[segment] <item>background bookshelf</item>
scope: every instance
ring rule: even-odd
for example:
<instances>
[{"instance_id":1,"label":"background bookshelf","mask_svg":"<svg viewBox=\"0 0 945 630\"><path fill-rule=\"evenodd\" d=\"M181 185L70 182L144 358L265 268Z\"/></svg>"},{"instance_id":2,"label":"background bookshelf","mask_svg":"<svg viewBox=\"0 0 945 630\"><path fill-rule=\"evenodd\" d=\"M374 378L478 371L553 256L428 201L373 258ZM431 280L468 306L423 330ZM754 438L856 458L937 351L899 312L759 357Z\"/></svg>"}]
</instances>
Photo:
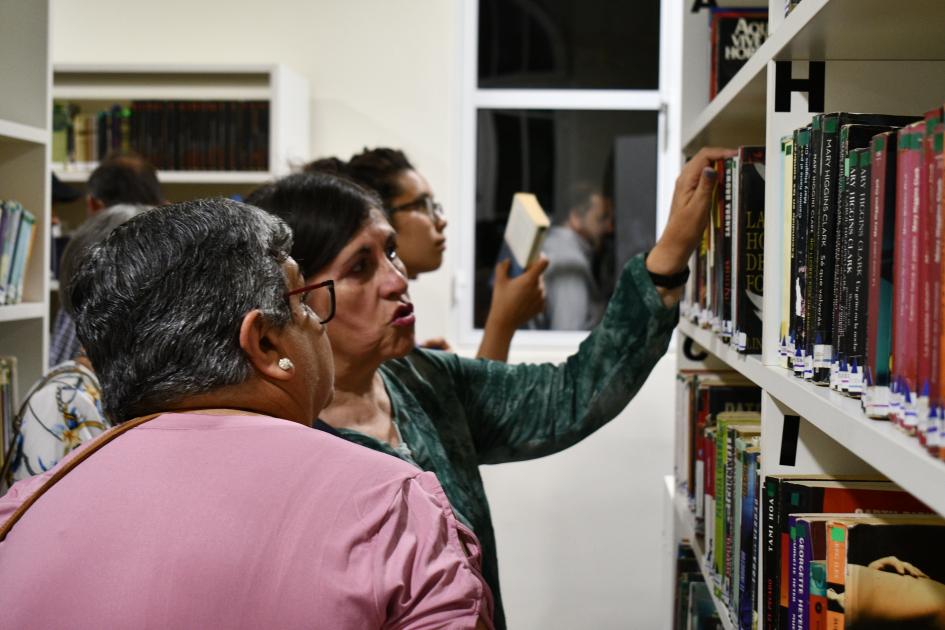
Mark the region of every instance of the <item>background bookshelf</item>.
<instances>
[{"instance_id":1,"label":"background bookshelf","mask_svg":"<svg viewBox=\"0 0 945 630\"><path fill-rule=\"evenodd\" d=\"M24 276L24 293L22 303L0 307L0 355L14 355L17 359L18 396L21 401L26 390L44 372L47 342L46 328L48 267L49 185L48 150L50 122L49 7L45 0L0 0L0 91L4 96L0 101L0 199L15 199L36 216L36 227L31 254Z\"/></svg>"},{"instance_id":2,"label":"background bookshelf","mask_svg":"<svg viewBox=\"0 0 945 630\"><path fill-rule=\"evenodd\" d=\"M789 111L775 111L776 61L790 61L794 78L807 78L808 61L825 61L824 110L899 114L921 114L945 102L945 42L940 30L945 21L945 3L935 0L918 0L908 3L889 3L882 0L804 0L785 18L783 0L750 2L718 2L722 5L769 7L769 39L710 103L707 52L709 48L708 14L704 11L685 14L682 40L682 151L689 156L705 145L733 146L755 144L767 146L766 217L778 216L780 203L780 138L810 122L807 92L791 92ZM679 367L695 367L682 353L687 336L708 353L709 361L738 371L762 389L761 440L761 475L800 473L860 474L878 471L945 516L945 463L930 457L918 443L887 422L868 419L860 409L859 401L797 379L778 365L780 291L767 289L780 285L782 222L770 219L765 223L764 298L762 355L743 356L735 352L712 333L686 320L679 323ZM667 484L671 540L694 539L692 513L676 480ZM795 463L791 466L779 465L786 415L801 416ZM728 624L728 611L719 610L724 622Z\"/></svg>"},{"instance_id":3,"label":"background bookshelf","mask_svg":"<svg viewBox=\"0 0 945 630\"><path fill-rule=\"evenodd\" d=\"M65 64L55 64L52 93L54 102L67 102L78 105L83 111L93 112L108 108L115 104L128 105L134 100L192 101L268 101L270 116L268 149L269 169L260 171L231 171L161 170L158 175L168 201L179 201L196 197L226 195L245 195L262 183L309 159L309 92L307 80L281 64L254 65ZM61 180L83 190L91 168L79 169L60 164L53 164L54 171ZM67 232L84 220L84 200L57 207L57 214L65 221Z\"/></svg>"}]
</instances>

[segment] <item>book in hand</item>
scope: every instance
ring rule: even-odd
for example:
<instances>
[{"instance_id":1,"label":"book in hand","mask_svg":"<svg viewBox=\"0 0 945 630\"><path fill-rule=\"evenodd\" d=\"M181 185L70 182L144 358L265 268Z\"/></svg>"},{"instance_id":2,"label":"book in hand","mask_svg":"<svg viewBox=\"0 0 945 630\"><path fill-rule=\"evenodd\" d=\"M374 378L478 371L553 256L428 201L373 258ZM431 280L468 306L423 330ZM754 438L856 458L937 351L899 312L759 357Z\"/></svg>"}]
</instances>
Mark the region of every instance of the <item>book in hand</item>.
<instances>
[{"instance_id":1,"label":"book in hand","mask_svg":"<svg viewBox=\"0 0 945 630\"><path fill-rule=\"evenodd\" d=\"M521 192L514 194L511 208L504 235L503 242L497 262L501 262L507 258L511 259L508 277L514 277L519 275L539 258L544 240L551 223L534 194Z\"/></svg>"}]
</instances>

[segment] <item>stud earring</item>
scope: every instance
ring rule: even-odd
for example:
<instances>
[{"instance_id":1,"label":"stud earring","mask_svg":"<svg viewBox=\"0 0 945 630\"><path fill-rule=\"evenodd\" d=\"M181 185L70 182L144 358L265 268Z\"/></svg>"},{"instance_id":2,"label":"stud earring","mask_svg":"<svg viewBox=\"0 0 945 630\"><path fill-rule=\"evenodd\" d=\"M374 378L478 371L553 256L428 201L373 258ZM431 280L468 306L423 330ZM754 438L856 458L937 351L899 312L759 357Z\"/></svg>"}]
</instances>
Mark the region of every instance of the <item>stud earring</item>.
<instances>
[{"instance_id":1,"label":"stud earring","mask_svg":"<svg viewBox=\"0 0 945 630\"><path fill-rule=\"evenodd\" d=\"M294 366L293 362L289 358L283 357L278 360L278 365L280 369L287 371L291 370Z\"/></svg>"}]
</instances>

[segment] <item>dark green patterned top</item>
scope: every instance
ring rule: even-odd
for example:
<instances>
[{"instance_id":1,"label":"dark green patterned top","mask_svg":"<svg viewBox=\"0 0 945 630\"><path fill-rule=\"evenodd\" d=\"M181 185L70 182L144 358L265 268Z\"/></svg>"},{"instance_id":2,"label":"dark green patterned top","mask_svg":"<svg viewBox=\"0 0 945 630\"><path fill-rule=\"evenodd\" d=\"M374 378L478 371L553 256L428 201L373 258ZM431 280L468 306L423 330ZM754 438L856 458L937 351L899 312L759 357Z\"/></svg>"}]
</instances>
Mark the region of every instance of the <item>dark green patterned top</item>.
<instances>
[{"instance_id":1,"label":"dark green patterned top","mask_svg":"<svg viewBox=\"0 0 945 630\"><path fill-rule=\"evenodd\" d=\"M563 450L590 435L621 412L643 384L657 361L664 355L679 315L677 308L665 309L644 267L642 255L628 261L601 323L593 330L574 355L561 364L519 365L462 358L450 353L417 349L403 358L386 362L379 368L392 404L394 420L407 449L399 449L352 430L339 430L345 438L401 458L436 473L458 517L474 530L482 544L484 576L495 594L497 628L505 628L499 585L494 531L478 465L533 459Z\"/></svg>"}]
</instances>

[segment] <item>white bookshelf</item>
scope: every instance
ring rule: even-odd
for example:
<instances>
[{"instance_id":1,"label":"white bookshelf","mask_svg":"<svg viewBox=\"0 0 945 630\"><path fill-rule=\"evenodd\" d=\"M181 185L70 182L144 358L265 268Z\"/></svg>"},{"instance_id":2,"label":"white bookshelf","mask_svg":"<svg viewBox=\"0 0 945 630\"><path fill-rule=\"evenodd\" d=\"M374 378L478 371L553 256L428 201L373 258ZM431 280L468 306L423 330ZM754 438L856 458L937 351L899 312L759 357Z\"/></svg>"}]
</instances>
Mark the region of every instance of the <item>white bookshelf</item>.
<instances>
[{"instance_id":1,"label":"white bookshelf","mask_svg":"<svg viewBox=\"0 0 945 630\"><path fill-rule=\"evenodd\" d=\"M718 3L723 6L769 6L769 39L711 103L708 98L708 19L705 13L685 14L682 41L682 104L681 145L684 155L694 154L701 146L765 145L767 153L766 180L765 260L762 355L744 356L735 352L712 333L684 320L680 324L678 349L687 336L716 359L750 379L762 389L761 475L780 473L860 473L878 471L945 516L945 463L930 456L918 442L888 422L869 419L862 413L859 401L797 379L778 363L777 347L779 342L782 223L773 219L780 213L780 139L810 122L807 93L792 92L789 112L775 112L776 61L791 61L793 78L806 78L808 61L825 61L825 110L917 115L945 102L945 39L940 35L945 21L945 1L931 0L891 3L886 0L805 0L785 19L782 0ZM785 415L801 417L796 460L790 467L779 463ZM684 497L676 493L674 503L679 520L684 524L689 511ZM676 539L687 535L685 526L676 528Z\"/></svg>"},{"instance_id":2,"label":"white bookshelf","mask_svg":"<svg viewBox=\"0 0 945 630\"><path fill-rule=\"evenodd\" d=\"M17 356L18 395L21 400L29 386L45 371L48 340L47 325L49 247L47 243L50 223L49 202L49 175L50 93L49 8L47 0L0 0L0 70L0 170L0 199L14 199L35 215L37 226L29 262L25 270L23 303L0 306L0 354Z\"/></svg>"},{"instance_id":3,"label":"white bookshelf","mask_svg":"<svg viewBox=\"0 0 945 630\"><path fill-rule=\"evenodd\" d=\"M270 171L173 171L159 170L158 175L159 181L163 184L202 184L206 185L221 184L261 184L273 178L275 174ZM64 171L58 168L54 171L61 181L68 183L86 183L90 174L90 170L76 170Z\"/></svg>"},{"instance_id":4,"label":"white bookshelf","mask_svg":"<svg viewBox=\"0 0 945 630\"><path fill-rule=\"evenodd\" d=\"M282 64L230 65L213 64L193 65L171 64L61 64L54 65L52 94L54 102L67 101L91 107L106 107L116 102L125 103L138 99L177 100L268 100L270 109L269 172L247 172L167 171L161 173L161 182L169 184L196 184L257 183L272 177L288 173L292 166L309 160L309 90L307 81L299 74ZM83 182L91 169L80 170L63 168L56 164L56 172L64 181Z\"/></svg>"}]
</instances>

